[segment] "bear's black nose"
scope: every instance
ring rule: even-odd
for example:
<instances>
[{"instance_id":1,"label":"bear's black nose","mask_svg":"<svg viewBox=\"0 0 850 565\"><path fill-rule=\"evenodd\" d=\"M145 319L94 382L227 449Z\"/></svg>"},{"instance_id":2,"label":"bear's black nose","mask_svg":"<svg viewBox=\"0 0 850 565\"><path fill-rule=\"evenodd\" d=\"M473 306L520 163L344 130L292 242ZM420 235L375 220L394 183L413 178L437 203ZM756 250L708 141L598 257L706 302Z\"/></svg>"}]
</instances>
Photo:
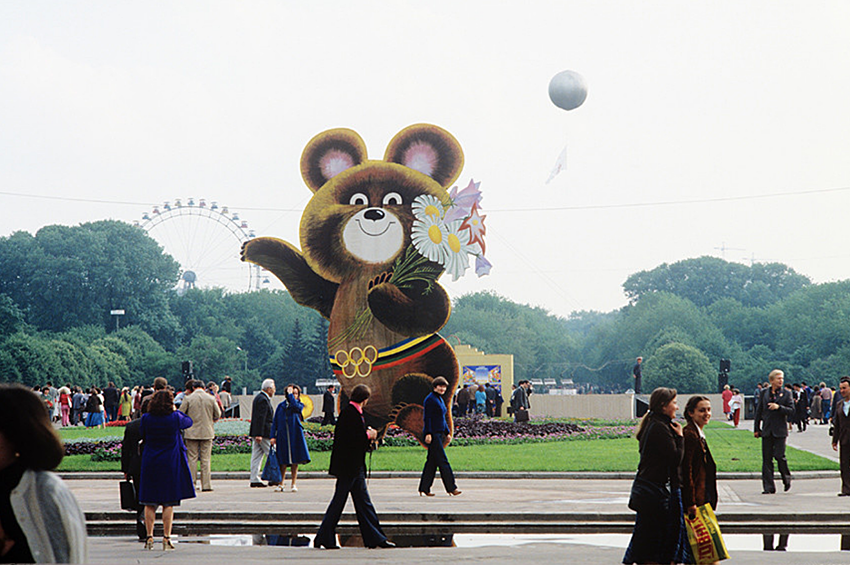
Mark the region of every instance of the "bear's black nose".
<instances>
[{"instance_id":1,"label":"bear's black nose","mask_svg":"<svg viewBox=\"0 0 850 565\"><path fill-rule=\"evenodd\" d=\"M379 221L385 218L385 214L382 210L378 209L370 209L365 212L364 217L369 220L374 221Z\"/></svg>"}]
</instances>

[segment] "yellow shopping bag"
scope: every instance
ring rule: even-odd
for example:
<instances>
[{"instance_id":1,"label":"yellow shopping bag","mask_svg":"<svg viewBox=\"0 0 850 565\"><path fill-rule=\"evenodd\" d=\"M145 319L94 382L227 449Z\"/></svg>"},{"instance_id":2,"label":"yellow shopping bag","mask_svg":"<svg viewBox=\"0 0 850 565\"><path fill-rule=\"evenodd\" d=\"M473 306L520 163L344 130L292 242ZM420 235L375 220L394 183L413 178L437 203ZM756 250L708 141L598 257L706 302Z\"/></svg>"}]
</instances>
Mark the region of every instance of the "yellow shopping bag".
<instances>
[{"instance_id":1,"label":"yellow shopping bag","mask_svg":"<svg viewBox=\"0 0 850 565\"><path fill-rule=\"evenodd\" d=\"M730 558L722 537L716 517L710 505L704 504L698 508L693 520L686 513L684 517L687 529L688 538L696 563L702 565Z\"/></svg>"}]
</instances>

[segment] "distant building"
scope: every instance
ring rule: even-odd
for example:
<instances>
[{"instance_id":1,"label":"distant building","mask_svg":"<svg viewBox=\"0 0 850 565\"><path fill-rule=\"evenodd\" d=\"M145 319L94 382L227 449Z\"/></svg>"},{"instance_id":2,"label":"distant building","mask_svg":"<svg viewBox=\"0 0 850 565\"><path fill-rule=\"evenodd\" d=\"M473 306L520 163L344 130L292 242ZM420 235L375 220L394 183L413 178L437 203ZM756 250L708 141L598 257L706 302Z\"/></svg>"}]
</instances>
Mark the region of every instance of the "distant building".
<instances>
[{"instance_id":1,"label":"distant building","mask_svg":"<svg viewBox=\"0 0 850 565\"><path fill-rule=\"evenodd\" d=\"M500 416L506 415L506 409L511 392L511 387L514 382L514 364L513 355L507 354L486 354L468 345L460 344L453 347L459 365L461 378L460 386L465 386L471 384L489 384L501 392L504 402Z\"/></svg>"}]
</instances>

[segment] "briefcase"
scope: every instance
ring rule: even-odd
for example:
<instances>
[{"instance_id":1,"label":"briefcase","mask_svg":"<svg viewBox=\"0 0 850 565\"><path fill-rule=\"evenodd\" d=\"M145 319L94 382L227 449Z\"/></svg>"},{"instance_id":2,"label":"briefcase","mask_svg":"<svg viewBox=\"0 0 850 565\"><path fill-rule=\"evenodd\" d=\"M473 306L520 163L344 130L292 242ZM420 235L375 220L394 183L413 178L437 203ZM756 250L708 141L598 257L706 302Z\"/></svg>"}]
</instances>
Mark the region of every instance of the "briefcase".
<instances>
[{"instance_id":1,"label":"briefcase","mask_svg":"<svg viewBox=\"0 0 850 565\"><path fill-rule=\"evenodd\" d=\"M515 412L516 423L517 422L528 422L529 420L529 414L528 410L519 410Z\"/></svg>"},{"instance_id":2,"label":"briefcase","mask_svg":"<svg viewBox=\"0 0 850 565\"><path fill-rule=\"evenodd\" d=\"M133 482L126 480L119 483L120 493L120 503L121 509L131 511L137 511L135 486Z\"/></svg>"}]
</instances>

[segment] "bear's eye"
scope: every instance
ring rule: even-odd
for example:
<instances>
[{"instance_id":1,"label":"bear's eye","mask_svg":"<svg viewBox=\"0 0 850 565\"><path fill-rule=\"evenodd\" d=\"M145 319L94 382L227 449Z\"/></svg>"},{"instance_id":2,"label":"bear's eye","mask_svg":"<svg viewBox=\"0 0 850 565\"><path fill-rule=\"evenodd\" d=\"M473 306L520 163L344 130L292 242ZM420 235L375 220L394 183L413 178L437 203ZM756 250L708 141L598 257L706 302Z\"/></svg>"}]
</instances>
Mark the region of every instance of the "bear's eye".
<instances>
[{"instance_id":1,"label":"bear's eye","mask_svg":"<svg viewBox=\"0 0 850 565\"><path fill-rule=\"evenodd\" d=\"M352 195L349 202L350 205L359 205L368 206L369 203L368 198L365 194L361 193L357 193Z\"/></svg>"},{"instance_id":2,"label":"bear's eye","mask_svg":"<svg viewBox=\"0 0 850 565\"><path fill-rule=\"evenodd\" d=\"M401 195L395 192L392 192L385 195L383 199L383 206L390 205L401 205L403 202Z\"/></svg>"}]
</instances>

